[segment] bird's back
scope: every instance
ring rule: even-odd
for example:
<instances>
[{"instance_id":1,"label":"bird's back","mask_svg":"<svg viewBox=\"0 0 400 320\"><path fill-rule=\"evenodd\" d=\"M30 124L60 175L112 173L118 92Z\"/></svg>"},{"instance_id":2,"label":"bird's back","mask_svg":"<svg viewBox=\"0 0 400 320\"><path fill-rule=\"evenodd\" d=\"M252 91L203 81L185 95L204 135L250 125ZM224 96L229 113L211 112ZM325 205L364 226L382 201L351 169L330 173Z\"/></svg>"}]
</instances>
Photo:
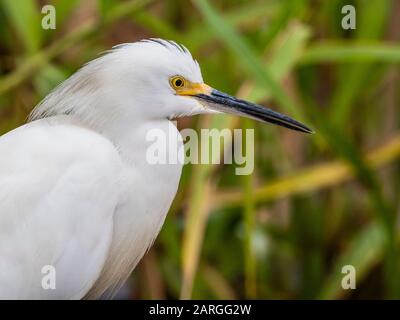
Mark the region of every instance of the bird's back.
<instances>
[{"instance_id":1,"label":"bird's back","mask_svg":"<svg viewBox=\"0 0 400 320\"><path fill-rule=\"evenodd\" d=\"M56 117L35 121L12 131L0 137L0 298L34 298L81 298L90 289L102 270L112 240L113 222L113 215L118 202L118 179L121 168L121 162L117 151L111 143L100 135L79 126L62 117ZM55 271L56 289L43 287L43 280L51 270Z\"/></svg>"}]
</instances>

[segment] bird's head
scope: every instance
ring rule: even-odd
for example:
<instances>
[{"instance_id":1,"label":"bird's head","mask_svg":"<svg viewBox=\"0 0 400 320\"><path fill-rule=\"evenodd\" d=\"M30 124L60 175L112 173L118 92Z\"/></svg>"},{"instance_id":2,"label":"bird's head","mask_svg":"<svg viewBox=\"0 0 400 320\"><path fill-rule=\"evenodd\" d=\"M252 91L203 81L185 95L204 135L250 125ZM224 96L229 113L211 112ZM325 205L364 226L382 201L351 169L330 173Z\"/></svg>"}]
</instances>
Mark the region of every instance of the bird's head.
<instances>
[{"instance_id":1,"label":"bird's head","mask_svg":"<svg viewBox=\"0 0 400 320\"><path fill-rule=\"evenodd\" d=\"M148 39L137 42L119 45L115 47L106 54L86 65L57 88L36 108L32 115L33 119L56 114L64 113L81 115L99 113L104 123L113 119L142 120L174 119L197 114L222 112L240 115L264 122L272 123L309 134L313 131L296 120L264 107L247 101L241 100L212 88L204 83L199 65L192 57L190 53L185 47L174 42L160 39Z\"/></svg>"}]
</instances>

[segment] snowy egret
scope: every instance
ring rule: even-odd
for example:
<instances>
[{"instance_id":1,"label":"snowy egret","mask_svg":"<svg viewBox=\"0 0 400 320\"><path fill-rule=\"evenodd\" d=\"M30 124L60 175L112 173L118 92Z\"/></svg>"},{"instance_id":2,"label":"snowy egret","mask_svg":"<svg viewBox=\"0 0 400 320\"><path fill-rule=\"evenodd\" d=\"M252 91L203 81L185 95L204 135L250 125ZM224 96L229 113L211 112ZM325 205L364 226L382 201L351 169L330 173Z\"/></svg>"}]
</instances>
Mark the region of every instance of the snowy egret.
<instances>
[{"instance_id":1,"label":"snowy egret","mask_svg":"<svg viewBox=\"0 0 400 320\"><path fill-rule=\"evenodd\" d=\"M171 121L180 117L203 113L222 112L237 114L304 132L312 132L305 125L269 109L227 95L204 84L199 66L186 48L172 41L157 39L150 39L114 47L111 51L87 64L49 94L33 111L28 123L2 136L0 142L0 298L66 299L97 298L106 291L111 292L119 288L151 245L160 229L177 190L182 164L150 165L144 156L149 143L145 138L147 131L155 128L167 132L172 127L177 130ZM54 271L54 285L44 286L42 278Z\"/></svg>"}]
</instances>

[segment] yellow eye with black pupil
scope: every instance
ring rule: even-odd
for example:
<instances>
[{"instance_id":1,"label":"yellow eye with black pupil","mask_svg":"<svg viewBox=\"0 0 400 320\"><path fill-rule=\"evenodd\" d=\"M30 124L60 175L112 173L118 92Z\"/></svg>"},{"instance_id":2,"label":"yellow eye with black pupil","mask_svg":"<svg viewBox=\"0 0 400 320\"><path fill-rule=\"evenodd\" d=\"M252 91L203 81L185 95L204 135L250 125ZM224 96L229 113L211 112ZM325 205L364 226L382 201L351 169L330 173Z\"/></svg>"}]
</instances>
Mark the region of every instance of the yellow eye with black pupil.
<instances>
[{"instance_id":1,"label":"yellow eye with black pupil","mask_svg":"<svg viewBox=\"0 0 400 320\"><path fill-rule=\"evenodd\" d=\"M174 81L174 85L177 87L179 87L183 86L183 81L181 79L177 79Z\"/></svg>"},{"instance_id":2,"label":"yellow eye with black pupil","mask_svg":"<svg viewBox=\"0 0 400 320\"><path fill-rule=\"evenodd\" d=\"M172 87L175 88L175 89L184 87L185 83L185 80L181 77L175 77L173 78L172 78L170 82L171 82Z\"/></svg>"}]
</instances>

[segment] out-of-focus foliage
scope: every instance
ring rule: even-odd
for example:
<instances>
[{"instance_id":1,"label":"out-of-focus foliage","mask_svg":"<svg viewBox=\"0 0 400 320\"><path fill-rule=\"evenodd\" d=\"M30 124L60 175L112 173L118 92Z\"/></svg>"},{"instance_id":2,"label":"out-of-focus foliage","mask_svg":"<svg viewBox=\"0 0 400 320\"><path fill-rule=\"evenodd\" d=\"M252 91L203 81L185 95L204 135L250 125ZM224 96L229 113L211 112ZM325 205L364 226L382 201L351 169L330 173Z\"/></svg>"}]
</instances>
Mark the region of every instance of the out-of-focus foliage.
<instances>
[{"instance_id":1,"label":"out-of-focus foliage","mask_svg":"<svg viewBox=\"0 0 400 320\"><path fill-rule=\"evenodd\" d=\"M387 0L354 1L342 0L253 0L216 1L148 0L125 1L109 0L72 1L66 0L50 1L57 10L57 30L43 30L41 8L48 2L29 0L0 0L0 135L23 123L28 113L50 90L99 53L118 43L134 41L146 37L168 38L184 44L200 62L206 82L221 90L268 105L308 123L317 133L311 136L228 116L203 116L180 120L179 127L255 128L255 172L249 176L235 176L233 165L189 165L185 167L178 194L158 240L130 278L131 296L137 298L290 298L400 298L400 256L398 218L400 207L400 92L400 2ZM343 265L353 265L357 272L357 290L343 290L341 286ZM343 30L341 8L350 3L356 8L357 30Z\"/></svg>"}]
</instances>

